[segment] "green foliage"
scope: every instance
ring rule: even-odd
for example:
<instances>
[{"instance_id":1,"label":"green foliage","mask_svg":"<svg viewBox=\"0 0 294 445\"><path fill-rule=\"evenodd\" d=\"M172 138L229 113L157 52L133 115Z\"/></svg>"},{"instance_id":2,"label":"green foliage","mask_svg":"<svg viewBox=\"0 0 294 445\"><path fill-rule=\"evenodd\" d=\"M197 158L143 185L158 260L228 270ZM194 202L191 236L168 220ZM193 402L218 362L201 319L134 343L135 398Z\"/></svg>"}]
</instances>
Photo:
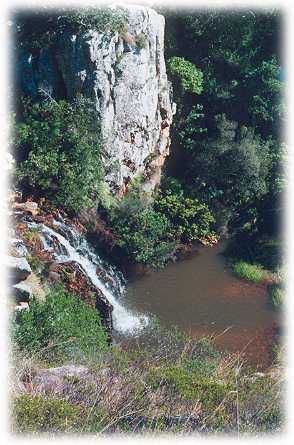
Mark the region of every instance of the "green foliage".
<instances>
[{"instance_id":1,"label":"green foliage","mask_svg":"<svg viewBox=\"0 0 294 445\"><path fill-rule=\"evenodd\" d=\"M278 118L282 118L285 110L285 108L281 101L280 95L281 97L283 85L279 77L280 75L280 66L276 56L273 56L271 59L262 61L258 67L250 71L248 81L254 85L256 89L256 94L253 95L249 106L249 110L252 114L254 122L258 125L259 122L268 122L274 124Z\"/></svg>"},{"instance_id":2,"label":"green foliage","mask_svg":"<svg viewBox=\"0 0 294 445\"><path fill-rule=\"evenodd\" d=\"M225 255L233 259L234 261L243 260L248 263L261 265L262 269L266 269L274 273L279 273L283 265L282 249L282 239L265 237L261 238L259 233L257 232L253 234L250 232L240 231L230 243L226 250Z\"/></svg>"},{"instance_id":3,"label":"green foliage","mask_svg":"<svg viewBox=\"0 0 294 445\"><path fill-rule=\"evenodd\" d=\"M176 390L184 399L191 400L198 400L208 408L215 409L224 398L230 388L225 384L217 383L216 381L208 379L202 375L202 376L197 372L192 372L179 366L168 366L170 367L158 368L153 369L150 373L148 383L155 389L163 385L167 385L170 391Z\"/></svg>"},{"instance_id":4,"label":"green foliage","mask_svg":"<svg viewBox=\"0 0 294 445\"><path fill-rule=\"evenodd\" d=\"M194 64L185 59L181 57L173 57L168 60L168 66L170 73L179 83L183 91L184 92L188 92L198 94L202 93L203 74Z\"/></svg>"},{"instance_id":5,"label":"green foliage","mask_svg":"<svg viewBox=\"0 0 294 445\"><path fill-rule=\"evenodd\" d=\"M127 12L121 7L114 9L107 7L93 8L95 7L89 7L84 9L70 10L59 19L60 25L68 29L69 28L73 31L77 31L89 29L94 29L100 32L104 32L108 31L120 33L126 31L127 21Z\"/></svg>"},{"instance_id":6,"label":"green foliage","mask_svg":"<svg viewBox=\"0 0 294 445\"><path fill-rule=\"evenodd\" d=\"M120 246L124 249L126 253L133 261L148 265L155 267L161 267L167 262L174 248L174 244L167 239L166 234L170 230L170 225L168 220L165 216L149 207L140 209L135 213L116 212L112 218L112 225L115 232L120 238Z\"/></svg>"},{"instance_id":7,"label":"green foliage","mask_svg":"<svg viewBox=\"0 0 294 445\"><path fill-rule=\"evenodd\" d=\"M34 255L29 255L27 258L28 262L32 269L35 273L40 274L42 273L46 266L44 263L38 256Z\"/></svg>"},{"instance_id":8,"label":"green foliage","mask_svg":"<svg viewBox=\"0 0 294 445\"><path fill-rule=\"evenodd\" d=\"M136 46L140 49L146 48L147 46L147 39L144 33L140 33L135 39Z\"/></svg>"},{"instance_id":9,"label":"green foliage","mask_svg":"<svg viewBox=\"0 0 294 445\"><path fill-rule=\"evenodd\" d=\"M121 7L114 9L109 7L102 6L97 8L92 7L75 9L71 8L60 8L54 11L50 10L50 12L44 7L34 11L25 12L21 11L15 15L16 28L15 26L16 42L18 48L23 47L29 50L39 50L54 45L65 32L77 33L91 29L101 32L124 32L127 28L127 12Z\"/></svg>"},{"instance_id":10,"label":"green foliage","mask_svg":"<svg viewBox=\"0 0 294 445\"><path fill-rule=\"evenodd\" d=\"M188 145L190 165L188 166L190 187L200 198L215 208L220 204L228 209L235 210L246 204L263 196L267 191L267 184L266 180L271 160L269 152L271 141L265 142L249 128L242 127L237 135L235 123L227 121L224 115L217 118L218 136L214 138L210 138L198 143L189 140Z\"/></svg>"},{"instance_id":11,"label":"green foliage","mask_svg":"<svg viewBox=\"0 0 294 445\"><path fill-rule=\"evenodd\" d=\"M103 330L98 312L90 307L84 302L74 295L65 292L63 288L59 286L52 289L46 298L46 302L40 302L34 298L30 303L30 310L22 312L16 315L12 323L12 334L13 338L20 348L40 355L43 359L50 360L59 360L68 357L89 356L97 351L107 350L107 339L105 331Z\"/></svg>"},{"instance_id":12,"label":"green foliage","mask_svg":"<svg viewBox=\"0 0 294 445\"><path fill-rule=\"evenodd\" d=\"M195 141L200 135L204 136L207 132L207 128L205 126L203 109L203 105L197 104L192 107L188 115L183 121L180 127L179 135L179 139L187 150L193 150L195 145Z\"/></svg>"},{"instance_id":13,"label":"green foliage","mask_svg":"<svg viewBox=\"0 0 294 445\"><path fill-rule=\"evenodd\" d=\"M285 296L285 291L282 285L280 284L274 284L269 287L269 292L272 304L277 308L282 308L285 302L286 294Z\"/></svg>"},{"instance_id":14,"label":"green foliage","mask_svg":"<svg viewBox=\"0 0 294 445\"><path fill-rule=\"evenodd\" d=\"M190 60L204 72L204 91L213 107L218 106L223 109L232 107L237 120L247 125L256 127L263 132L272 133L275 126L275 121L281 117L282 106L281 99L282 83L280 77L279 35L281 24L281 16L277 10L260 13L250 11L234 12L212 10L196 14L184 14L178 18L178 26L172 25L175 30L181 29L181 33L178 37L178 45L177 52Z\"/></svg>"},{"instance_id":15,"label":"green foliage","mask_svg":"<svg viewBox=\"0 0 294 445\"><path fill-rule=\"evenodd\" d=\"M196 199L185 198L183 188L173 177L167 177L161 191L152 203L149 196L139 191L140 183L133 185L128 193L117 206L111 209L110 216L110 223L119 240L119 244L126 254L132 261L156 267L161 267L170 260L178 242L190 242L204 239L214 234L211 228L214 219L206 205L201 203Z\"/></svg>"},{"instance_id":16,"label":"green foliage","mask_svg":"<svg viewBox=\"0 0 294 445\"><path fill-rule=\"evenodd\" d=\"M97 128L97 116L90 101L79 97L72 105L63 100L58 102L51 100L45 102L33 104L29 101L25 101L22 121L16 126L15 137L15 145L18 156L24 158L17 170L17 175L23 184L30 187L37 192L45 194L55 205L61 206L70 211L77 212L86 207L93 206L98 199L98 190L102 175L101 158L102 151L100 134Z\"/></svg>"},{"instance_id":17,"label":"green foliage","mask_svg":"<svg viewBox=\"0 0 294 445\"><path fill-rule=\"evenodd\" d=\"M155 210L166 216L170 222L171 227L170 234L175 239L179 239L183 242L190 242L203 239L212 233L211 227L214 219L207 206L201 203L196 199L191 199L184 196L183 192L177 193L167 192L160 194L155 203Z\"/></svg>"},{"instance_id":18,"label":"green foliage","mask_svg":"<svg viewBox=\"0 0 294 445\"><path fill-rule=\"evenodd\" d=\"M246 279L246 280L257 283L262 281L266 277L266 273L263 268L259 265L250 264L244 261L239 261L234 264L233 265L233 272L240 278Z\"/></svg>"},{"instance_id":19,"label":"green foliage","mask_svg":"<svg viewBox=\"0 0 294 445\"><path fill-rule=\"evenodd\" d=\"M280 11L274 9L266 12L209 10L195 13L191 9L181 13L176 9L166 12L166 51L168 60L177 59L189 60L193 65L200 68L203 75L202 93L197 97L181 93L179 78L171 76L178 111L174 118L173 144L175 148L171 153L171 163L181 164L181 169L176 170L176 175L193 196L208 204L215 216L219 228L228 227L230 231L238 230L243 223L249 223L254 231L258 227L261 233L267 232L272 235L281 216L281 207L277 201L285 182L282 170L283 144L280 143L280 128L284 118L285 109L283 95L284 81L279 40L282 27ZM243 134L247 127L247 136Z\"/></svg>"},{"instance_id":20,"label":"green foliage","mask_svg":"<svg viewBox=\"0 0 294 445\"><path fill-rule=\"evenodd\" d=\"M38 396L32 396L25 394L14 399L12 403L13 428L15 432L22 433L55 432L68 432L76 430L78 426L81 427L81 416L82 408L78 406L72 405L63 400L55 399L48 399Z\"/></svg>"}]
</instances>

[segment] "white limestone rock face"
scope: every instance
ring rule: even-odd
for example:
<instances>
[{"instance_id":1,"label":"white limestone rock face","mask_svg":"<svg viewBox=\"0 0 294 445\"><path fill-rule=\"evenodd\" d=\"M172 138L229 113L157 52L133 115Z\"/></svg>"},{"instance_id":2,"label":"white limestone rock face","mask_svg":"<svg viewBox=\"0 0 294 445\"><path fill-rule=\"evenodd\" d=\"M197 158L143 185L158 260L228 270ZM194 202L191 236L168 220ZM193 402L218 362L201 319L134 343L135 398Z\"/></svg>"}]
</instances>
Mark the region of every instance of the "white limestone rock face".
<instances>
[{"instance_id":1,"label":"white limestone rock face","mask_svg":"<svg viewBox=\"0 0 294 445\"><path fill-rule=\"evenodd\" d=\"M124 5L128 18L127 33L110 32L100 33L93 29L78 34L64 33L59 41L54 58L58 75L52 76L52 69L48 69L48 78L45 77L46 70L40 68L35 78L42 85L47 85L52 95L57 89L59 75L68 98L72 100L79 92L93 100L100 117L102 133L109 162L106 179L113 191L122 193L126 191L128 184L135 176L144 175L144 190L152 190L160 180L161 169L169 150L170 143L169 132L173 114L170 96L170 86L167 79L164 55L164 17L147 7L131 5ZM138 44L138 36L143 44ZM45 67L44 59L40 59Z\"/></svg>"}]
</instances>

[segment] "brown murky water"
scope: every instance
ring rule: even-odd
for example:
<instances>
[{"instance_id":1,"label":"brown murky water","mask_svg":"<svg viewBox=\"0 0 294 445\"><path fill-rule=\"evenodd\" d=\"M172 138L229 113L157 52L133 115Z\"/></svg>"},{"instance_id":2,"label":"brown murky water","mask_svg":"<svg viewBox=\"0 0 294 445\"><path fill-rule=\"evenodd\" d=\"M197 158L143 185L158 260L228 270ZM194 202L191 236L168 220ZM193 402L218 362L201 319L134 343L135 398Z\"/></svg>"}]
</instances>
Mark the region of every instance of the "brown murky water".
<instances>
[{"instance_id":1,"label":"brown murky water","mask_svg":"<svg viewBox=\"0 0 294 445\"><path fill-rule=\"evenodd\" d=\"M237 279L228 268L222 255L225 247L225 242L221 242L217 246L200 248L198 253L191 258L171 265L166 268L135 280L128 285L125 304L130 308L142 313L156 315L164 325L175 325L185 332L196 338L205 335L215 335L217 347L233 352L244 350L249 363L260 369L264 368L270 365L272 357L272 345L281 325L278 315L269 305L266 287L262 285L256 285Z\"/></svg>"}]
</instances>

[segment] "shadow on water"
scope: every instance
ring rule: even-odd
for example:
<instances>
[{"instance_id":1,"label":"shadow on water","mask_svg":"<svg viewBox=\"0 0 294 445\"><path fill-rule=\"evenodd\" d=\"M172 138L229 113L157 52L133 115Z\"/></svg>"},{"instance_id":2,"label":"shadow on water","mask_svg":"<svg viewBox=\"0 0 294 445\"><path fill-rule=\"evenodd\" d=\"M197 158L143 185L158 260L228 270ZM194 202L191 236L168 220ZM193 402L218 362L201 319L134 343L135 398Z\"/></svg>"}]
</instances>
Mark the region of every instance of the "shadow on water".
<instances>
[{"instance_id":1,"label":"shadow on water","mask_svg":"<svg viewBox=\"0 0 294 445\"><path fill-rule=\"evenodd\" d=\"M272 360L272 347L279 337L281 322L279 314L269 306L266 285L249 283L238 279L234 276L226 263L222 254L226 246L226 242L222 241L215 247L201 247L197 253L188 259L171 265L163 270L154 272L134 280L129 284L124 299L124 304L131 309L149 315L155 315L165 326L176 326L194 338L212 335L216 337L215 343L221 349L233 352L245 350L247 362L259 369L263 369L270 365Z\"/></svg>"}]
</instances>

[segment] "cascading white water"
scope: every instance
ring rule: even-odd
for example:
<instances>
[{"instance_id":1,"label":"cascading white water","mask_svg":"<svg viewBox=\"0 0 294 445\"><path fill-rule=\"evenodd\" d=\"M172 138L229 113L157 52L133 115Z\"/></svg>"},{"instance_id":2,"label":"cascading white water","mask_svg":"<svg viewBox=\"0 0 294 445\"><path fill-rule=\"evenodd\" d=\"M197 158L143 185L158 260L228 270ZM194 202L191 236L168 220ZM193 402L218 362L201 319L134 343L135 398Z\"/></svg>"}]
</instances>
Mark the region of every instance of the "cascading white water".
<instances>
[{"instance_id":1,"label":"cascading white water","mask_svg":"<svg viewBox=\"0 0 294 445\"><path fill-rule=\"evenodd\" d=\"M118 272L101 260L101 259L89 245L85 239L73 229L63 222L54 221L54 225L58 226L60 230L65 236L62 235L51 228L43 224L30 223L29 227L38 227L42 234L41 238L45 250L51 250L53 245L54 238L58 240L60 246L60 253L55 250L52 252L57 262L61 263L70 261L74 261L80 265L93 284L101 291L113 307L113 325L115 330L125 333L132 333L141 329L148 324L148 317L132 313L122 306L118 300L123 294L125 290L122 280ZM96 273L97 266L100 266L104 271L108 280L104 282Z\"/></svg>"}]
</instances>

